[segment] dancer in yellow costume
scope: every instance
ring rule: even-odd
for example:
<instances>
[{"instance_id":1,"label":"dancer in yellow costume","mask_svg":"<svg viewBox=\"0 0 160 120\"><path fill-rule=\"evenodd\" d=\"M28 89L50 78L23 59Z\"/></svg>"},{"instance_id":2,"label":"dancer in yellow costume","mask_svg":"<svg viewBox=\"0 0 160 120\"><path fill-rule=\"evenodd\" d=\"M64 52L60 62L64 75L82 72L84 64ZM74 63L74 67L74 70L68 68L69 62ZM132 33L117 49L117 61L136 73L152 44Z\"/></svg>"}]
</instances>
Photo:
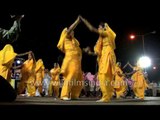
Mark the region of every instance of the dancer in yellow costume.
<instances>
[{"instance_id":1,"label":"dancer in yellow costume","mask_svg":"<svg viewBox=\"0 0 160 120\"><path fill-rule=\"evenodd\" d=\"M61 50L64 54L65 52L65 58L64 56L63 62L61 68L61 74L62 74L64 78L64 82L61 93L61 99L64 100L76 99L79 98L80 93L83 86L82 85L82 73L81 66L82 52L79 46L79 44L78 40L74 37L74 33L73 31L79 23L80 22L80 18L78 17L76 21L68 28L65 28L62 32L60 38L60 39L57 46L59 50Z\"/></svg>"},{"instance_id":2,"label":"dancer in yellow costume","mask_svg":"<svg viewBox=\"0 0 160 120\"><path fill-rule=\"evenodd\" d=\"M127 87L127 84L124 79L124 75L122 70L121 69L121 63L119 62L117 62L115 72L115 79L114 86L116 94L116 98L118 99L122 97L122 99L125 95Z\"/></svg>"},{"instance_id":3,"label":"dancer in yellow costume","mask_svg":"<svg viewBox=\"0 0 160 120\"><path fill-rule=\"evenodd\" d=\"M36 91L35 87L34 83L35 85L36 75L35 70L36 66L36 62L33 52L30 52L28 55L28 60L25 61L22 66L21 72L22 76L18 89L19 94L22 94L25 89L27 88L28 96L35 96L35 91Z\"/></svg>"},{"instance_id":4,"label":"dancer in yellow costume","mask_svg":"<svg viewBox=\"0 0 160 120\"><path fill-rule=\"evenodd\" d=\"M136 97L137 98L143 100L145 95L144 96L145 91L148 87L148 85L145 79L144 75L143 70L140 66L138 62L137 61L137 65L136 66L132 66L130 63L126 63L133 69L134 73L131 77L131 78L134 82L133 87L133 91Z\"/></svg>"},{"instance_id":5,"label":"dancer in yellow costume","mask_svg":"<svg viewBox=\"0 0 160 120\"><path fill-rule=\"evenodd\" d=\"M45 69L42 59L39 59L36 63L36 70L35 68L36 76L35 87L36 87L38 94L37 92L37 96L41 96L42 92L42 84L44 76L44 69Z\"/></svg>"},{"instance_id":6,"label":"dancer in yellow costume","mask_svg":"<svg viewBox=\"0 0 160 120\"><path fill-rule=\"evenodd\" d=\"M4 78L9 82L10 82L11 78L11 68L13 68L12 65L16 56L22 56L28 54L28 52L22 54L18 54L14 52L13 46L9 44L5 45L4 47L0 52L0 75ZM16 69L15 67L14 69Z\"/></svg>"},{"instance_id":7,"label":"dancer in yellow costume","mask_svg":"<svg viewBox=\"0 0 160 120\"><path fill-rule=\"evenodd\" d=\"M99 38L94 48L95 54L97 54L97 59L99 68L98 71L98 78L100 82L100 86L102 93L103 94L101 99L96 102L109 102L113 95L113 84L112 84L114 76L115 70L116 61L116 57L114 51L116 47L115 46L115 40L116 36L115 32L111 29L107 23L100 24L98 29L94 28L87 20L81 17L80 17L81 19L89 29L89 30L98 34L99 34Z\"/></svg>"},{"instance_id":8,"label":"dancer in yellow costume","mask_svg":"<svg viewBox=\"0 0 160 120\"><path fill-rule=\"evenodd\" d=\"M58 63L54 63L54 69L53 67L50 71L51 78L49 86L49 96L52 96L52 93L56 99L57 98L59 97L60 80L59 77L60 72L60 68Z\"/></svg>"}]
</instances>

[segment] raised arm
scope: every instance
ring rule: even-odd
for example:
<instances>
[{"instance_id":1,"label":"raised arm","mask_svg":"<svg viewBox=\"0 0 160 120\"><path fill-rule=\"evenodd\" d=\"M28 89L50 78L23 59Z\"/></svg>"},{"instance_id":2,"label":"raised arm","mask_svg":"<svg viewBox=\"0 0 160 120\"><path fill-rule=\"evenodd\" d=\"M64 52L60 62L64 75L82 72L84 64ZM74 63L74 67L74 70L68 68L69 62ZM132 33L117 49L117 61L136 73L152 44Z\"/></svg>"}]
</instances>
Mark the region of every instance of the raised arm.
<instances>
[{"instance_id":1,"label":"raised arm","mask_svg":"<svg viewBox=\"0 0 160 120\"><path fill-rule=\"evenodd\" d=\"M78 17L74 23L68 28L67 33L70 34L76 27L80 22L80 17L78 15Z\"/></svg>"},{"instance_id":2,"label":"raised arm","mask_svg":"<svg viewBox=\"0 0 160 120\"><path fill-rule=\"evenodd\" d=\"M17 57L21 57L22 56L27 55L31 52L24 52L26 53L17 54Z\"/></svg>"},{"instance_id":3,"label":"raised arm","mask_svg":"<svg viewBox=\"0 0 160 120\"><path fill-rule=\"evenodd\" d=\"M119 71L117 72L118 76L123 77L121 76L125 76L125 74L121 73Z\"/></svg>"},{"instance_id":4,"label":"raised arm","mask_svg":"<svg viewBox=\"0 0 160 120\"><path fill-rule=\"evenodd\" d=\"M134 69L134 65L133 67L128 61L128 65L133 69Z\"/></svg>"},{"instance_id":5,"label":"raised arm","mask_svg":"<svg viewBox=\"0 0 160 120\"><path fill-rule=\"evenodd\" d=\"M128 65L128 61L123 67L122 69L125 69Z\"/></svg>"},{"instance_id":6,"label":"raised arm","mask_svg":"<svg viewBox=\"0 0 160 120\"><path fill-rule=\"evenodd\" d=\"M22 67L22 65L20 65L12 67L12 69L18 69Z\"/></svg>"},{"instance_id":7,"label":"raised arm","mask_svg":"<svg viewBox=\"0 0 160 120\"><path fill-rule=\"evenodd\" d=\"M82 22L84 22L84 23L88 28L89 30L93 32L98 33L98 29L97 29L91 25L88 21L81 16L80 15L80 20L81 18Z\"/></svg>"},{"instance_id":8,"label":"raised arm","mask_svg":"<svg viewBox=\"0 0 160 120\"><path fill-rule=\"evenodd\" d=\"M2 34L2 37L1 37L3 41L9 40L9 41L13 42L18 39L19 34L21 30L20 28L20 24L21 20L24 16L25 15L15 16L16 15L10 17L15 19L15 20L12 27L8 30L2 29L0 29L0 33Z\"/></svg>"},{"instance_id":9,"label":"raised arm","mask_svg":"<svg viewBox=\"0 0 160 120\"><path fill-rule=\"evenodd\" d=\"M36 64L36 60L33 52L32 51L28 51L32 54L33 61L35 65Z\"/></svg>"}]
</instances>

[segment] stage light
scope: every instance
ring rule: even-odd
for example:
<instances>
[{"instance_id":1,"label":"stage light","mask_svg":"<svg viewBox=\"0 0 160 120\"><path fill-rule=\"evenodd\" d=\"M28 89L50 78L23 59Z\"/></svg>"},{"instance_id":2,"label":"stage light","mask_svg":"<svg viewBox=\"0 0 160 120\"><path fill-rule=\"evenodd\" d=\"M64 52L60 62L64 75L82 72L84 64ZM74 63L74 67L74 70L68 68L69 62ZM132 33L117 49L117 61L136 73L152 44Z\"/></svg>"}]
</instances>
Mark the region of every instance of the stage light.
<instances>
[{"instance_id":1,"label":"stage light","mask_svg":"<svg viewBox=\"0 0 160 120\"><path fill-rule=\"evenodd\" d=\"M21 61L19 60L16 61L17 64L21 64Z\"/></svg>"},{"instance_id":2,"label":"stage light","mask_svg":"<svg viewBox=\"0 0 160 120\"><path fill-rule=\"evenodd\" d=\"M131 40L135 39L135 35L131 34L133 35L130 35L130 38Z\"/></svg>"},{"instance_id":3,"label":"stage light","mask_svg":"<svg viewBox=\"0 0 160 120\"><path fill-rule=\"evenodd\" d=\"M158 68L155 66L152 68L155 70Z\"/></svg>"},{"instance_id":4,"label":"stage light","mask_svg":"<svg viewBox=\"0 0 160 120\"><path fill-rule=\"evenodd\" d=\"M145 68L152 66L151 65L151 59L149 57L145 56L141 57L138 61L138 62L140 66L140 67Z\"/></svg>"}]
</instances>

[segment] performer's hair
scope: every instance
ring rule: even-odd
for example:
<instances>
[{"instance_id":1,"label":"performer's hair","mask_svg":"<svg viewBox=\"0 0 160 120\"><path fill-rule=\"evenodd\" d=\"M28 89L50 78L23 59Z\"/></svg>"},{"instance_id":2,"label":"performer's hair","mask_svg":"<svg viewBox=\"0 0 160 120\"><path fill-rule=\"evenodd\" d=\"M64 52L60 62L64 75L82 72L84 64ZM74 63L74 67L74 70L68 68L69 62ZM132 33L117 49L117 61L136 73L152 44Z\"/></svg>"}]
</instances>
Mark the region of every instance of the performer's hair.
<instances>
[{"instance_id":1,"label":"performer's hair","mask_svg":"<svg viewBox=\"0 0 160 120\"><path fill-rule=\"evenodd\" d=\"M104 28L105 24L104 22L100 22L100 24L98 24Z\"/></svg>"}]
</instances>

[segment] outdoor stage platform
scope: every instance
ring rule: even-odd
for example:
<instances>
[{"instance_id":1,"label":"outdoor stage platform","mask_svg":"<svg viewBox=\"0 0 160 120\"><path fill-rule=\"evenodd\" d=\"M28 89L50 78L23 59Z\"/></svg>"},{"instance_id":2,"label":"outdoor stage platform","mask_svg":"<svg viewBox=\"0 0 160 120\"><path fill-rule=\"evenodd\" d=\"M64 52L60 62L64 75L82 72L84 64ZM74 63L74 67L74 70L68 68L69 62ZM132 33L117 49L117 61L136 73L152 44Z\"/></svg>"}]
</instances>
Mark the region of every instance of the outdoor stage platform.
<instances>
[{"instance_id":1,"label":"outdoor stage platform","mask_svg":"<svg viewBox=\"0 0 160 120\"><path fill-rule=\"evenodd\" d=\"M0 106L8 106L8 105L12 106L16 106L21 105L21 106L30 105L48 105L52 106L59 105L107 105L105 106L113 105L111 106L120 105L128 105L132 106L137 105L135 106L140 105L160 105L160 97L145 97L145 99L143 100L133 99L129 98L123 99L114 99L116 98L112 99L109 103L99 103L95 101L99 99L97 98L81 98L77 100L65 101L58 99L55 100L53 97L26 97L18 96L16 100L16 101L9 103L0 103Z\"/></svg>"}]
</instances>

